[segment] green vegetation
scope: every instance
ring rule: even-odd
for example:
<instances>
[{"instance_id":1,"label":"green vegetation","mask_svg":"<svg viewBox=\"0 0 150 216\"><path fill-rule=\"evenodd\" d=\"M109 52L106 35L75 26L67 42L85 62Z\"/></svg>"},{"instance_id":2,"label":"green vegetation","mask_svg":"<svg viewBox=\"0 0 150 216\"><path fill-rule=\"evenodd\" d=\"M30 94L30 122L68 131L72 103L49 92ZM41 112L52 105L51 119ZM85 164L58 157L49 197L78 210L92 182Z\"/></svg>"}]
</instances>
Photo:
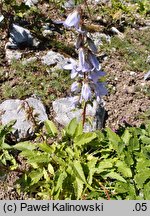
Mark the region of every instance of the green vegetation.
<instances>
[{"instance_id":1,"label":"green vegetation","mask_svg":"<svg viewBox=\"0 0 150 216\"><path fill-rule=\"evenodd\" d=\"M37 139L34 143L26 141L11 146L5 143L5 137L8 131L10 131L10 126L1 128L1 154L0 163L2 168L6 166L9 161L9 165L6 170L13 170L19 167L13 156L15 151L19 150L19 155L23 157L29 165L27 170L22 171L22 176L16 183L17 192L24 192L24 194L28 194L30 198L41 199L113 199L111 200L125 199L129 200L150 199L150 171L149 167L150 151L150 125L142 126L139 128L130 127L122 128L116 133L107 127L104 131L99 131L84 133L82 129L82 124L73 119L66 128L59 132L54 123L49 120L45 122L45 126L41 132L37 135Z\"/></svg>"}]
</instances>

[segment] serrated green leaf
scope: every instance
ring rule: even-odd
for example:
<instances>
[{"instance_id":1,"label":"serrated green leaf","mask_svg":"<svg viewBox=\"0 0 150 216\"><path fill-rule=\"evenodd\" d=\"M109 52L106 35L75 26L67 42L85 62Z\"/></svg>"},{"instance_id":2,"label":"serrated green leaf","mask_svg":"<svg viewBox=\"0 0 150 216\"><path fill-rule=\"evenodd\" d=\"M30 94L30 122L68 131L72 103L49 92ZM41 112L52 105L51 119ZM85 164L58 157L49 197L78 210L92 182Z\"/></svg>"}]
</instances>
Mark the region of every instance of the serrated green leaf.
<instances>
[{"instance_id":1,"label":"serrated green leaf","mask_svg":"<svg viewBox=\"0 0 150 216\"><path fill-rule=\"evenodd\" d=\"M88 184L91 185L93 180L93 176L96 170L96 168L95 168L98 158L94 157L89 161L87 162L87 166L89 170L88 176L87 179Z\"/></svg>"},{"instance_id":2,"label":"serrated green leaf","mask_svg":"<svg viewBox=\"0 0 150 216\"><path fill-rule=\"evenodd\" d=\"M43 151L50 154L54 153L55 149L55 145L53 145L55 144L49 145L45 143L42 143L38 144L39 148Z\"/></svg>"},{"instance_id":3,"label":"serrated green leaf","mask_svg":"<svg viewBox=\"0 0 150 216\"><path fill-rule=\"evenodd\" d=\"M106 170L106 169L113 168L114 161L111 159L106 159L100 162L99 163L97 168L96 169L96 173L100 173Z\"/></svg>"},{"instance_id":4,"label":"serrated green leaf","mask_svg":"<svg viewBox=\"0 0 150 216\"><path fill-rule=\"evenodd\" d=\"M28 159L28 162L31 163L35 163L39 164L44 163L49 163L50 162L50 158L49 155L45 154L41 154L37 155L32 158Z\"/></svg>"},{"instance_id":5,"label":"serrated green leaf","mask_svg":"<svg viewBox=\"0 0 150 216\"><path fill-rule=\"evenodd\" d=\"M149 145L150 143L150 137L147 137L143 135L144 136L140 136L140 140L141 140L143 144Z\"/></svg>"},{"instance_id":6,"label":"serrated green leaf","mask_svg":"<svg viewBox=\"0 0 150 216\"><path fill-rule=\"evenodd\" d=\"M37 151L25 150L21 152L20 155L28 159L35 157L37 156L35 155L38 155Z\"/></svg>"},{"instance_id":7,"label":"serrated green leaf","mask_svg":"<svg viewBox=\"0 0 150 216\"><path fill-rule=\"evenodd\" d=\"M76 118L73 118L67 126L66 129L67 134L71 136L73 136L75 133L78 123Z\"/></svg>"},{"instance_id":8,"label":"serrated green leaf","mask_svg":"<svg viewBox=\"0 0 150 216\"><path fill-rule=\"evenodd\" d=\"M27 142L21 142L14 145L13 148L21 151L28 150L34 150L36 148L36 144L29 142L25 141Z\"/></svg>"},{"instance_id":9,"label":"serrated green leaf","mask_svg":"<svg viewBox=\"0 0 150 216\"><path fill-rule=\"evenodd\" d=\"M144 187L144 184L146 180L150 179L150 169L148 168L144 168L144 166L142 170L140 170L140 172L136 174L134 178L135 178L135 183L136 181L137 186L139 189Z\"/></svg>"},{"instance_id":10,"label":"serrated green leaf","mask_svg":"<svg viewBox=\"0 0 150 216\"><path fill-rule=\"evenodd\" d=\"M122 182L117 182L115 186L115 193L123 194L124 193L129 194L126 196L130 197L130 200L134 200L136 196L136 194L135 190L134 185L129 182L126 183Z\"/></svg>"},{"instance_id":11,"label":"serrated green leaf","mask_svg":"<svg viewBox=\"0 0 150 216\"><path fill-rule=\"evenodd\" d=\"M139 150L139 146L140 148L139 144L139 140L136 134L135 133L133 137L131 137L131 138L129 142L129 143L128 147L129 151L133 152L134 151Z\"/></svg>"},{"instance_id":12,"label":"serrated green leaf","mask_svg":"<svg viewBox=\"0 0 150 216\"><path fill-rule=\"evenodd\" d=\"M97 137L96 133L92 132L87 132L89 133L85 133L77 137L75 137L74 142L74 144L79 146L89 143Z\"/></svg>"},{"instance_id":13,"label":"serrated green leaf","mask_svg":"<svg viewBox=\"0 0 150 216\"><path fill-rule=\"evenodd\" d=\"M58 135L58 131L57 128L53 122L49 120L46 120L44 123L46 129L48 134L55 136L57 133Z\"/></svg>"},{"instance_id":14,"label":"serrated green leaf","mask_svg":"<svg viewBox=\"0 0 150 216\"><path fill-rule=\"evenodd\" d=\"M32 184L32 185L37 183L39 181L41 181L39 180L43 177L43 173L41 169L36 169L38 170L34 170L29 173L29 177L31 178Z\"/></svg>"},{"instance_id":15,"label":"serrated green leaf","mask_svg":"<svg viewBox=\"0 0 150 216\"><path fill-rule=\"evenodd\" d=\"M122 138L122 139L127 146L129 143L129 141L132 136L129 131L130 130L126 129L121 138Z\"/></svg>"},{"instance_id":16,"label":"serrated green leaf","mask_svg":"<svg viewBox=\"0 0 150 216\"><path fill-rule=\"evenodd\" d=\"M55 188L55 191L57 191L62 189L62 185L64 181L67 176L67 173L64 171L60 173L58 178L57 181Z\"/></svg>"},{"instance_id":17,"label":"serrated green leaf","mask_svg":"<svg viewBox=\"0 0 150 216\"><path fill-rule=\"evenodd\" d=\"M76 177L74 182L73 183L75 193L76 199L76 200L80 199L83 191L83 186L84 184L82 180L77 177Z\"/></svg>"},{"instance_id":18,"label":"serrated green leaf","mask_svg":"<svg viewBox=\"0 0 150 216\"><path fill-rule=\"evenodd\" d=\"M74 152L71 147L68 147L64 150L68 153L69 157L71 157L69 156L73 157L75 153Z\"/></svg>"},{"instance_id":19,"label":"serrated green leaf","mask_svg":"<svg viewBox=\"0 0 150 216\"><path fill-rule=\"evenodd\" d=\"M148 168L150 165L150 161L149 160L145 158L143 154L139 154L139 156L138 154L139 158L137 158L137 163L136 168L137 172L142 172L140 171L144 169L142 168Z\"/></svg>"},{"instance_id":20,"label":"serrated green leaf","mask_svg":"<svg viewBox=\"0 0 150 216\"><path fill-rule=\"evenodd\" d=\"M122 182L126 182L126 181L122 176L115 172L111 172L105 175L105 176L110 178L118 180Z\"/></svg>"},{"instance_id":21,"label":"serrated green leaf","mask_svg":"<svg viewBox=\"0 0 150 216\"><path fill-rule=\"evenodd\" d=\"M80 162L81 161L74 161L73 160L72 167L74 171L75 177L78 177L81 181L82 179L83 183L87 184L85 183L87 183L86 180L83 170L82 166Z\"/></svg>"},{"instance_id":22,"label":"serrated green leaf","mask_svg":"<svg viewBox=\"0 0 150 216\"><path fill-rule=\"evenodd\" d=\"M125 162L121 161L117 161L116 166L117 167L119 172L125 177L132 177L132 173L130 168L129 168Z\"/></svg>"},{"instance_id":23,"label":"serrated green leaf","mask_svg":"<svg viewBox=\"0 0 150 216\"><path fill-rule=\"evenodd\" d=\"M112 146L113 149L117 151L118 151L118 146L120 142L121 144L121 140L119 136L109 128L106 128L107 133L108 135L109 141Z\"/></svg>"},{"instance_id":24,"label":"serrated green leaf","mask_svg":"<svg viewBox=\"0 0 150 216\"><path fill-rule=\"evenodd\" d=\"M114 132L109 128L106 128L107 134L108 132L109 139L112 143L116 143L114 142L119 143L121 141L120 137Z\"/></svg>"}]
</instances>

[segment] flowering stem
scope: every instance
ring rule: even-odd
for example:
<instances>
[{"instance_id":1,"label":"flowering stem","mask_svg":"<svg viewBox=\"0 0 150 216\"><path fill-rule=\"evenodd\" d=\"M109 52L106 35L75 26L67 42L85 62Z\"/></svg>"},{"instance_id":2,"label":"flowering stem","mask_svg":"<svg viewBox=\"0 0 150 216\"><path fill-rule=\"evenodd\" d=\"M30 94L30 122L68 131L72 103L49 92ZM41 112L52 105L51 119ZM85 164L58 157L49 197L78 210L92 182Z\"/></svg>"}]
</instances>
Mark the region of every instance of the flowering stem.
<instances>
[{"instance_id":1,"label":"flowering stem","mask_svg":"<svg viewBox=\"0 0 150 216\"><path fill-rule=\"evenodd\" d=\"M84 129L84 126L86 118L86 112L87 102L84 103L84 104L82 116L82 125Z\"/></svg>"}]
</instances>

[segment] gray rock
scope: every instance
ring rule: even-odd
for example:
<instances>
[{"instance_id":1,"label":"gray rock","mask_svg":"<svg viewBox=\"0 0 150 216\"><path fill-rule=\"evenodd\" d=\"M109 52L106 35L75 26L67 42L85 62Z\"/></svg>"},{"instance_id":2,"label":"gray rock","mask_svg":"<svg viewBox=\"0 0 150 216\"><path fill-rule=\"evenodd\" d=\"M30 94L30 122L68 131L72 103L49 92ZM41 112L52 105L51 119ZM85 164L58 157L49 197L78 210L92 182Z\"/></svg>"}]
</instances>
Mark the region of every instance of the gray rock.
<instances>
[{"instance_id":1,"label":"gray rock","mask_svg":"<svg viewBox=\"0 0 150 216\"><path fill-rule=\"evenodd\" d=\"M116 27L111 27L111 29L112 33L116 34L120 37L119 38L123 39L124 38L124 34L119 31Z\"/></svg>"},{"instance_id":2,"label":"gray rock","mask_svg":"<svg viewBox=\"0 0 150 216\"><path fill-rule=\"evenodd\" d=\"M14 46L18 47L22 46L37 47L39 46L39 41L38 43L37 39L33 38L33 37L28 29L22 27L16 24L12 24L10 32L10 36L9 43L7 48L12 48L12 49L16 47Z\"/></svg>"},{"instance_id":3,"label":"gray rock","mask_svg":"<svg viewBox=\"0 0 150 216\"><path fill-rule=\"evenodd\" d=\"M63 66L68 63L69 59L64 57L64 56L56 52L52 51L48 51L48 53L44 56L41 58L42 63L47 65L49 66L53 66L53 68L54 70L59 69L63 69Z\"/></svg>"},{"instance_id":4,"label":"gray rock","mask_svg":"<svg viewBox=\"0 0 150 216\"><path fill-rule=\"evenodd\" d=\"M64 98L58 99L53 102L53 109L56 115L55 120L62 125L65 126L74 118L76 117L78 121L82 120L82 114L83 110L75 107L72 102L72 97L67 97L69 98ZM85 123L84 130L85 132L97 130L95 129L101 129L103 126L104 125L105 111L103 102L100 104L98 104L95 100L93 103L93 107L89 104L87 105L86 114L87 117L90 117L92 124L92 125L88 122Z\"/></svg>"},{"instance_id":5,"label":"gray rock","mask_svg":"<svg viewBox=\"0 0 150 216\"><path fill-rule=\"evenodd\" d=\"M48 119L45 109L41 101L32 97L29 98L24 100L14 99L7 100L1 103L0 106L0 120L2 124L2 125L6 125L8 123L12 120L16 120L16 122L13 127L13 133L16 138L17 141L24 140L25 140L32 137L42 122ZM33 112L29 112L29 109L33 109ZM29 115L29 113L33 113L33 115ZM34 119L31 117L34 116ZM37 122L36 124L34 123Z\"/></svg>"}]
</instances>

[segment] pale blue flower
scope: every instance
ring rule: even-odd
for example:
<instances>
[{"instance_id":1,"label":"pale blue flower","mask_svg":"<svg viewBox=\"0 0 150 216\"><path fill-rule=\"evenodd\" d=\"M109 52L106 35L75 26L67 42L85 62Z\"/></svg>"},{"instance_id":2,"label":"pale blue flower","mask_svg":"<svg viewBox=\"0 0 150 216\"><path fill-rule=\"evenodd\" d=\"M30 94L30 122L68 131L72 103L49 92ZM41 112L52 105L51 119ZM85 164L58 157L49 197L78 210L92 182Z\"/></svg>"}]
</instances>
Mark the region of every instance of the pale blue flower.
<instances>
[{"instance_id":1,"label":"pale blue flower","mask_svg":"<svg viewBox=\"0 0 150 216\"><path fill-rule=\"evenodd\" d=\"M65 27L73 27L74 25L75 28L79 28L80 19L80 15L78 11L76 10L72 13L70 13L66 19L63 24L64 24Z\"/></svg>"},{"instance_id":2,"label":"pale blue flower","mask_svg":"<svg viewBox=\"0 0 150 216\"><path fill-rule=\"evenodd\" d=\"M71 88L71 92L76 92L76 93L80 91L80 83L76 81L72 83Z\"/></svg>"},{"instance_id":3,"label":"pale blue flower","mask_svg":"<svg viewBox=\"0 0 150 216\"><path fill-rule=\"evenodd\" d=\"M90 78L94 83L98 83L96 82L100 79L99 78L106 75L106 73L100 70L96 70L96 69L92 71L91 71L88 76L89 80Z\"/></svg>"},{"instance_id":4,"label":"pale blue flower","mask_svg":"<svg viewBox=\"0 0 150 216\"><path fill-rule=\"evenodd\" d=\"M106 83L102 82L97 82L95 85L95 94L97 99L98 99L102 96L106 95L108 93L106 87L105 88Z\"/></svg>"},{"instance_id":5,"label":"pale blue flower","mask_svg":"<svg viewBox=\"0 0 150 216\"><path fill-rule=\"evenodd\" d=\"M85 50L82 48L80 48L79 51L79 65L77 69L78 71L87 72L91 71L92 70L92 66L89 66L91 65L87 62L86 57Z\"/></svg>"},{"instance_id":6,"label":"pale blue flower","mask_svg":"<svg viewBox=\"0 0 150 216\"><path fill-rule=\"evenodd\" d=\"M78 73L77 68L77 64L75 60L71 58L70 59L70 63L64 66L63 68L66 70L71 70L71 79L75 78L76 77Z\"/></svg>"},{"instance_id":7,"label":"pale blue flower","mask_svg":"<svg viewBox=\"0 0 150 216\"><path fill-rule=\"evenodd\" d=\"M90 100L92 98L92 94L91 89L88 83L83 83L81 91L81 97L80 102L84 99L86 101Z\"/></svg>"},{"instance_id":8,"label":"pale blue flower","mask_svg":"<svg viewBox=\"0 0 150 216\"><path fill-rule=\"evenodd\" d=\"M98 60L96 56L89 50L88 51L88 55L87 56L88 62L90 62L93 67L93 69L101 70L100 69L100 65Z\"/></svg>"}]
</instances>

